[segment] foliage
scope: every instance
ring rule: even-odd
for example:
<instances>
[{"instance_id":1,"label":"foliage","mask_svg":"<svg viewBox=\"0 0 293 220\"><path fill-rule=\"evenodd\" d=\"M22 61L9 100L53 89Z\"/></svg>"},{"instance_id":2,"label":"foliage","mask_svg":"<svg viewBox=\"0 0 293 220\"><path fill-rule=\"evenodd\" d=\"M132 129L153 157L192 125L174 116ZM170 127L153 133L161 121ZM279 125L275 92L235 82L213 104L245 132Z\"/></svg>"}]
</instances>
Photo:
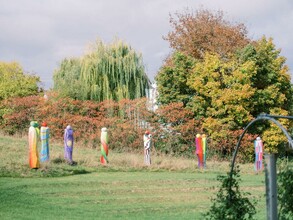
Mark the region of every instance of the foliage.
<instances>
[{"instance_id":1,"label":"foliage","mask_svg":"<svg viewBox=\"0 0 293 220\"><path fill-rule=\"evenodd\" d=\"M278 174L278 210L279 214L278 219L283 220L287 220L292 219L293 213L293 200L292 196L293 190L293 168L288 165L286 165Z\"/></svg>"},{"instance_id":2,"label":"foliage","mask_svg":"<svg viewBox=\"0 0 293 220\"><path fill-rule=\"evenodd\" d=\"M62 95L71 97L75 99L82 99L83 89L84 89L82 85L80 77L81 65L80 59L76 58L72 58L70 59L65 59L62 61L58 70L56 70L53 76L54 82L54 90L55 90L59 91Z\"/></svg>"},{"instance_id":3,"label":"foliage","mask_svg":"<svg viewBox=\"0 0 293 220\"><path fill-rule=\"evenodd\" d=\"M255 103L253 107L254 107L253 116L260 114L262 112L266 112L273 108L280 107L280 108L288 111L292 103L292 86L290 80L290 75L287 64L285 65L286 58L280 55L280 50L277 50L271 38L267 39L263 37L252 45L249 45L242 50L239 55L240 62L254 61L256 73L252 77L251 82L251 86L256 89L253 99Z\"/></svg>"},{"instance_id":4,"label":"foliage","mask_svg":"<svg viewBox=\"0 0 293 220\"><path fill-rule=\"evenodd\" d=\"M15 62L11 63L0 62L0 100L6 99L10 97L23 97L32 95L36 95L38 92L38 84L40 81L39 77L32 75L25 74L22 68L19 64Z\"/></svg>"},{"instance_id":5,"label":"foliage","mask_svg":"<svg viewBox=\"0 0 293 220\"><path fill-rule=\"evenodd\" d=\"M28 97L16 98L12 98L0 101L0 126L3 132L7 133L11 135L12 135L18 132L19 133L23 133L24 131L28 126L30 121L36 119L36 113L41 100L42 99L38 96L26 96Z\"/></svg>"},{"instance_id":6,"label":"foliage","mask_svg":"<svg viewBox=\"0 0 293 220\"><path fill-rule=\"evenodd\" d=\"M194 89L195 93L192 100L189 104L195 113L200 112L203 114L199 116L205 117L209 120L216 120L220 121L220 124L226 124L228 129L234 129L244 125L252 119L249 111L251 106L250 100L253 95L255 90L250 85L250 79L254 72L254 66L252 62L247 62L241 65L240 65L234 60L224 61L217 55L206 54L204 61L196 64L191 75L190 76L187 85ZM205 104L203 106L196 100L205 100Z\"/></svg>"},{"instance_id":7,"label":"foliage","mask_svg":"<svg viewBox=\"0 0 293 220\"><path fill-rule=\"evenodd\" d=\"M263 132L263 139L265 146L265 151L269 153L280 153L280 149L283 150L282 145L287 142L287 138L282 131L278 126L272 123L271 123L267 129ZM277 109L272 109L270 113L273 115L286 115L289 113L288 112L284 110L280 110L279 108L275 108ZM280 119L278 120L285 129L288 129L289 125L289 120L287 119Z\"/></svg>"},{"instance_id":8,"label":"foliage","mask_svg":"<svg viewBox=\"0 0 293 220\"><path fill-rule=\"evenodd\" d=\"M183 102L185 106L190 100L194 93L194 90L187 86L187 80L190 72L193 67L195 62L192 58L185 55L179 52L175 52L172 56L168 61L168 64L164 65L160 70L156 78L157 83L158 81L158 89L159 93L158 102L161 104L168 104L172 102Z\"/></svg>"},{"instance_id":9,"label":"foliage","mask_svg":"<svg viewBox=\"0 0 293 220\"><path fill-rule=\"evenodd\" d=\"M247 30L243 23L232 23L224 19L224 15L222 11L213 12L203 9L201 9L194 12L187 11L181 14L179 13L175 14L175 17L170 16L170 23L174 30L171 32L164 38L169 41L171 48L197 59L203 59L206 52L216 53L225 58L229 53L234 53L238 49L243 47L250 41L247 36Z\"/></svg>"},{"instance_id":10,"label":"foliage","mask_svg":"<svg viewBox=\"0 0 293 220\"><path fill-rule=\"evenodd\" d=\"M88 147L99 148L100 140L100 131L102 127L107 127L109 132L111 149L131 151L140 149L143 141L142 138L144 131L147 127L146 121L150 121L154 114L146 109L146 99L126 100L125 99L118 102L108 100L100 103L89 101L84 101L61 97L54 93L48 93L49 98L47 101L40 97L36 96L12 99L10 99L0 102L0 110L4 113L0 121L0 129L6 133L13 134L19 133L22 134L26 133L31 120L36 120L40 122L46 121L50 129L50 134L53 139L62 139L65 127L69 124L73 127L76 142L81 142Z\"/></svg>"},{"instance_id":11,"label":"foliage","mask_svg":"<svg viewBox=\"0 0 293 220\"><path fill-rule=\"evenodd\" d=\"M200 130L201 126L201 120L194 120L194 114L190 110L183 108L183 103L170 103L169 105L165 105L158 109L157 113L159 117L160 122L156 132L157 136L155 136L156 146L157 149L167 154L177 154L192 157L194 153L195 149L195 134L203 132Z\"/></svg>"},{"instance_id":12,"label":"foliage","mask_svg":"<svg viewBox=\"0 0 293 220\"><path fill-rule=\"evenodd\" d=\"M213 141L217 151L223 155L231 155L232 152L236 144L237 138L242 132L242 128L253 119L251 113L251 99L253 96L255 90L250 86L250 80L255 72L253 63L249 61L239 65L235 59L227 60L221 60L218 55L206 54L206 55L203 61L196 64L188 80L187 85L191 87L195 92L192 100L188 103L188 107L194 112L196 118L202 118L202 128ZM250 145L249 149L250 153L253 149L253 145L251 142L253 136L249 136L244 141L246 146Z\"/></svg>"},{"instance_id":13,"label":"foliage","mask_svg":"<svg viewBox=\"0 0 293 220\"><path fill-rule=\"evenodd\" d=\"M263 112L274 114L288 115L291 110L292 113L293 94L292 85L290 81L290 74L288 68L285 64L285 59L276 48L271 39L263 38L247 45L239 43L235 49L224 55L216 50L202 49L200 57L193 51L186 49L174 40L177 35L183 38L192 39L189 35L181 34L185 31L193 29L195 33L198 29L194 25L184 29L185 25L192 20L192 15L188 13L185 15L179 15L183 18L176 23L172 38L166 38L170 41L171 45L176 42L175 50L172 56L167 60L156 78L158 86L159 96L158 101L164 105L174 102L183 102L185 108L190 109L194 114L195 119L202 120L202 126L200 129L210 137L218 150L224 154L229 153L233 150L234 146L233 140L240 134L242 129L253 119ZM285 138L276 126L266 123L258 123L249 131L252 135L248 139L252 140L256 135L261 136L265 143L266 150L270 152L278 152L278 147L284 143ZM184 44L185 48L191 48L191 42L181 40L180 43ZM286 120L280 120L281 124L287 129L289 125ZM251 143L247 152L253 152L253 144ZM205 48L204 41L202 47Z\"/></svg>"},{"instance_id":14,"label":"foliage","mask_svg":"<svg viewBox=\"0 0 293 220\"><path fill-rule=\"evenodd\" d=\"M111 100L134 99L145 96L145 91L149 86L149 80L145 72L144 65L142 61L142 56L128 45L121 41L117 40L110 44L106 45L102 41L98 40L91 47L91 48L87 54L80 58L68 59L63 60L59 69L54 72L54 90L59 92L64 95L73 98L83 100L94 100L98 101Z\"/></svg>"},{"instance_id":15,"label":"foliage","mask_svg":"<svg viewBox=\"0 0 293 220\"><path fill-rule=\"evenodd\" d=\"M290 75L287 64L285 66L285 57L280 56L280 50L277 50L271 38L267 39L263 37L252 45L249 45L240 52L239 58L242 62L253 61L255 64L255 68L256 72L251 79L252 84L251 85L255 90L251 101L253 104L250 111L252 116L254 117L263 112L269 113L275 115L283 115L287 116L291 110L293 94L292 85L290 81ZM261 134L266 147L266 151L273 153L277 153L279 148L282 143L286 142L286 138L278 127L272 124L264 124L261 126L256 127L255 132ZM281 119L280 122L287 130L289 128L289 124L288 120Z\"/></svg>"},{"instance_id":16,"label":"foliage","mask_svg":"<svg viewBox=\"0 0 293 220\"><path fill-rule=\"evenodd\" d=\"M209 211L205 214L205 218L210 220L215 219L213 220L224 219L229 220L229 219L233 220L238 219L240 220L245 219L253 219L253 216L257 213L254 204L249 201L248 197L244 197L251 194L245 193L242 195L239 189L239 182L241 181L239 171L240 173L239 167L236 167L232 172L231 177L229 172L227 176L219 175L217 179L222 183L220 188L217 194L217 197L212 199L212 205Z\"/></svg>"},{"instance_id":17,"label":"foliage","mask_svg":"<svg viewBox=\"0 0 293 220\"><path fill-rule=\"evenodd\" d=\"M183 107L183 103L173 103L161 107L155 114L146 108L146 99L142 99L130 100L124 99L117 102L108 100L100 103L89 101L84 101L61 97L57 94L53 93L49 93L47 102L43 97L35 96L20 98L13 98L0 102L0 112L2 112L0 120L0 131L10 134L26 134L31 120L46 121L50 128L51 138L57 140L62 139L65 127L69 124L74 128L75 134L75 139L83 145L93 148L99 148L100 140L100 131L102 127L107 127L109 132L111 149L127 152L140 150L142 145L142 136L146 128L150 129L153 135L154 148L156 151L174 155L183 155L189 157L193 157L195 146L194 138L197 133L203 133L202 126L202 119L195 119L193 112L188 109ZM208 156L218 153L229 155L236 144L237 139L234 137L240 135L239 131L226 134L228 138L224 139L222 137L208 136L209 143L209 151ZM241 161L246 161L253 153L253 149L251 141L254 137L249 136L242 141L243 149L239 154ZM229 152L224 153L224 146L229 146Z\"/></svg>"}]
</instances>

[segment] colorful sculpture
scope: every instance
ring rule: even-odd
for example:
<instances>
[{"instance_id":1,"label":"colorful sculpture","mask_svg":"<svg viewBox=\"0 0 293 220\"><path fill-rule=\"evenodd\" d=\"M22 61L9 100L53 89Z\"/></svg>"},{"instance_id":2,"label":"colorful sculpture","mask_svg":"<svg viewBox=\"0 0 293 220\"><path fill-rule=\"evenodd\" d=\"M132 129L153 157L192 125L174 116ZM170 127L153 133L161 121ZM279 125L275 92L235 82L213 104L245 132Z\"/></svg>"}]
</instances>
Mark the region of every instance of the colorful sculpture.
<instances>
[{"instance_id":1,"label":"colorful sculpture","mask_svg":"<svg viewBox=\"0 0 293 220\"><path fill-rule=\"evenodd\" d=\"M49 129L46 122L43 122L41 126L40 134L41 142L41 152L40 161L43 162L49 161Z\"/></svg>"},{"instance_id":2,"label":"colorful sculpture","mask_svg":"<svg viewBox=\"0 0 293 220\"><path fill-rule=\"evenodd\" d=\"M74 142L73 130L70 125L68 125L65 130L64 133L64 157L66 161L70 164L74 163L73 162L72 157Z\"/></svg>"},{"instance_id":3,"label":"colorful sculpture","mask_svg":"<svg viewBox=\"0 0 293 220\"><path fill-rule=\"evenodd\" d=\"M206 161L207 147L207 142L206 135L204 134L202 134L202 141L203 155L203 165L205 169L206 167Z\"/></svg>"},{"instance_id":4,"label":"colorful sculpture","mask_svg":"<svg viewBox=\"0 0 293 220\"><path fill-rule=\"evenodd\" d=\"M198 166L199 168L203 168L204 167L203 160L203 152L202 139L200 134L197 134L195 139L196 145L196 154L198 158Z\"/></svg>"},{"instance_id":5,"label":"colorful sculpture","mask_svg":"<svg viewBox=\"0 0 293 220\"><path fill-rule=\"evenodd\" d=\"M263 154L264 150L263 143L260 137L257 137L255 141L254 140L255 156L255 165L254 167L256 172L263 170L263 164L262 162L263 158Z\"/></svg>"},{"instance_id":6,"label":"colorful sculpture","mask_svg":"<svg viewBox=\"0 0 293 220\"><path fill-rule=\"evenodd\" d=\"M144 161L145 165L151 165L151 159L150 155L151 145L151 138L152 136L149 131L146 131L143 137L144 145Z\"/></svg>"},{"instance_id":7,"label":"colorful sculpture","mask_svg":"<svg viewBox=\"0 0 293 220\"><path fill-rule=\"evenodd\" d=\"M105 164L109 162L107 157L108 155L108 139L107 128L103 127L101 130L101 153L100 162L103 164Z\"/></svg>"},{"instance_id":8,"label":"colorful sculpture","mask_svg":"<svg viewBox=\"0 0 293 220\"><path fill-rule=\"evenodd\" d=\"M29 132L28 136L29 146L29 164L30 168L34 169L38 169L40 165L39 164L38 146L39 132L38 123L35 121L31 121L30 124Z\"/></svg>"}]
</instances>

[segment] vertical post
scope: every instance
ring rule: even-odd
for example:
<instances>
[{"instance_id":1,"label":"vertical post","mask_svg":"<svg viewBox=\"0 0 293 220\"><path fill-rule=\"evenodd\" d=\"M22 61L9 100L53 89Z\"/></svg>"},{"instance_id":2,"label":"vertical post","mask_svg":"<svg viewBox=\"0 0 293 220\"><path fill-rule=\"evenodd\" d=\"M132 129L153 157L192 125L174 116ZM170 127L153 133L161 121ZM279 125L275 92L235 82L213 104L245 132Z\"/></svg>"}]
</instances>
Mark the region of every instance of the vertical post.
<instances>
[{"instance_id":1,"label":"vertical post","mask_svg":"<svg viewBox=\"0 0 293 220\"><path fill-rule=\"evenodd\" d=\"M266 197L267 215L267 219L270 220L277 220L278 216L277 211L277 185L276 166L276 155L274 154L265 154L266 168Z\"/></svg>"}]
</instances>

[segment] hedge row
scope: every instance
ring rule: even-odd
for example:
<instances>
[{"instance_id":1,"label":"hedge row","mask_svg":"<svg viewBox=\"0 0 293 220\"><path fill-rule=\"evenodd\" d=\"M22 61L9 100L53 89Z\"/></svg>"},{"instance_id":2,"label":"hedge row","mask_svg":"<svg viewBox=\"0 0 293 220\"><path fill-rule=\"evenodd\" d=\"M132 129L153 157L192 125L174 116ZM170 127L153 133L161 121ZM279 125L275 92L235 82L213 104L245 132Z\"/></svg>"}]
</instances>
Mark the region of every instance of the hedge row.
<instances>
[{"instance_id":1,"label":"hedge row","mask_svg":"<svg viewBox=\"0 0 293 220\"><path fill-rule=\"evenodd\" d=\"M50 93L47 100L40 96L31 96L20 98L13 98L6 100L0 101L0 129L5 133L12 135L17 134L26 135L28 131L30 121L35 120L41 123L45 120L50 128L51 139L62 140L65 127L69 124L73 127L76 141L82 146L96 148L100 147L100 132L102 127L107 127L110 139L110 148L122 151L131 151L142 150L143 142L142 136L146 129L150 130L153 135L154 148L160 152L168 154L193 156L195 148L194 143L194 139L197 133L205 133L200 120L196 120L193 113L187 109L180 103L172 103L159 109L155 114L147 109L147 100L143 98L134 100L122 100L118 102L110 101L99 102L74 100L70 98L59 97L58 94ZM242 131L232 131L228 134L223 139L215 140L208 139L209 147L208 155L218 156L216 157L230 156ZM240 153L245 159L253 157L253 146L252 141L255 137L251 135L247 135Z\"/></svg>"}]
</instances>

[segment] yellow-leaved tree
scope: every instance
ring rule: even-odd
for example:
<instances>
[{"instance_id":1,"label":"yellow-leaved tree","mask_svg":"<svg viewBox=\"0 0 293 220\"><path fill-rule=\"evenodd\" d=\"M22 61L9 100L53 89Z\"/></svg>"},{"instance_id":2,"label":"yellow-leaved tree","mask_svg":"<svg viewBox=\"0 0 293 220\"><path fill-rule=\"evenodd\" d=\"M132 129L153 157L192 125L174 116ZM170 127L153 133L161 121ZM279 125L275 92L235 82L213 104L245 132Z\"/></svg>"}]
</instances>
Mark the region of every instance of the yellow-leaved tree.
<instances>
[{"instance_id":1,"label":"yellow-leaved tree","mask_svg":"<svg viewBox=\"0 0 293 220\"><path fill-rule=\"evenodd\" d=\"M6 63L8 62L0 62L0 100L3 100L12 97L23 97L37 94L39 89L38 84L40 82L40 78L38 76L27 74L25 74L20 64L16 62Z\"/></svg>"}]
</instances>

